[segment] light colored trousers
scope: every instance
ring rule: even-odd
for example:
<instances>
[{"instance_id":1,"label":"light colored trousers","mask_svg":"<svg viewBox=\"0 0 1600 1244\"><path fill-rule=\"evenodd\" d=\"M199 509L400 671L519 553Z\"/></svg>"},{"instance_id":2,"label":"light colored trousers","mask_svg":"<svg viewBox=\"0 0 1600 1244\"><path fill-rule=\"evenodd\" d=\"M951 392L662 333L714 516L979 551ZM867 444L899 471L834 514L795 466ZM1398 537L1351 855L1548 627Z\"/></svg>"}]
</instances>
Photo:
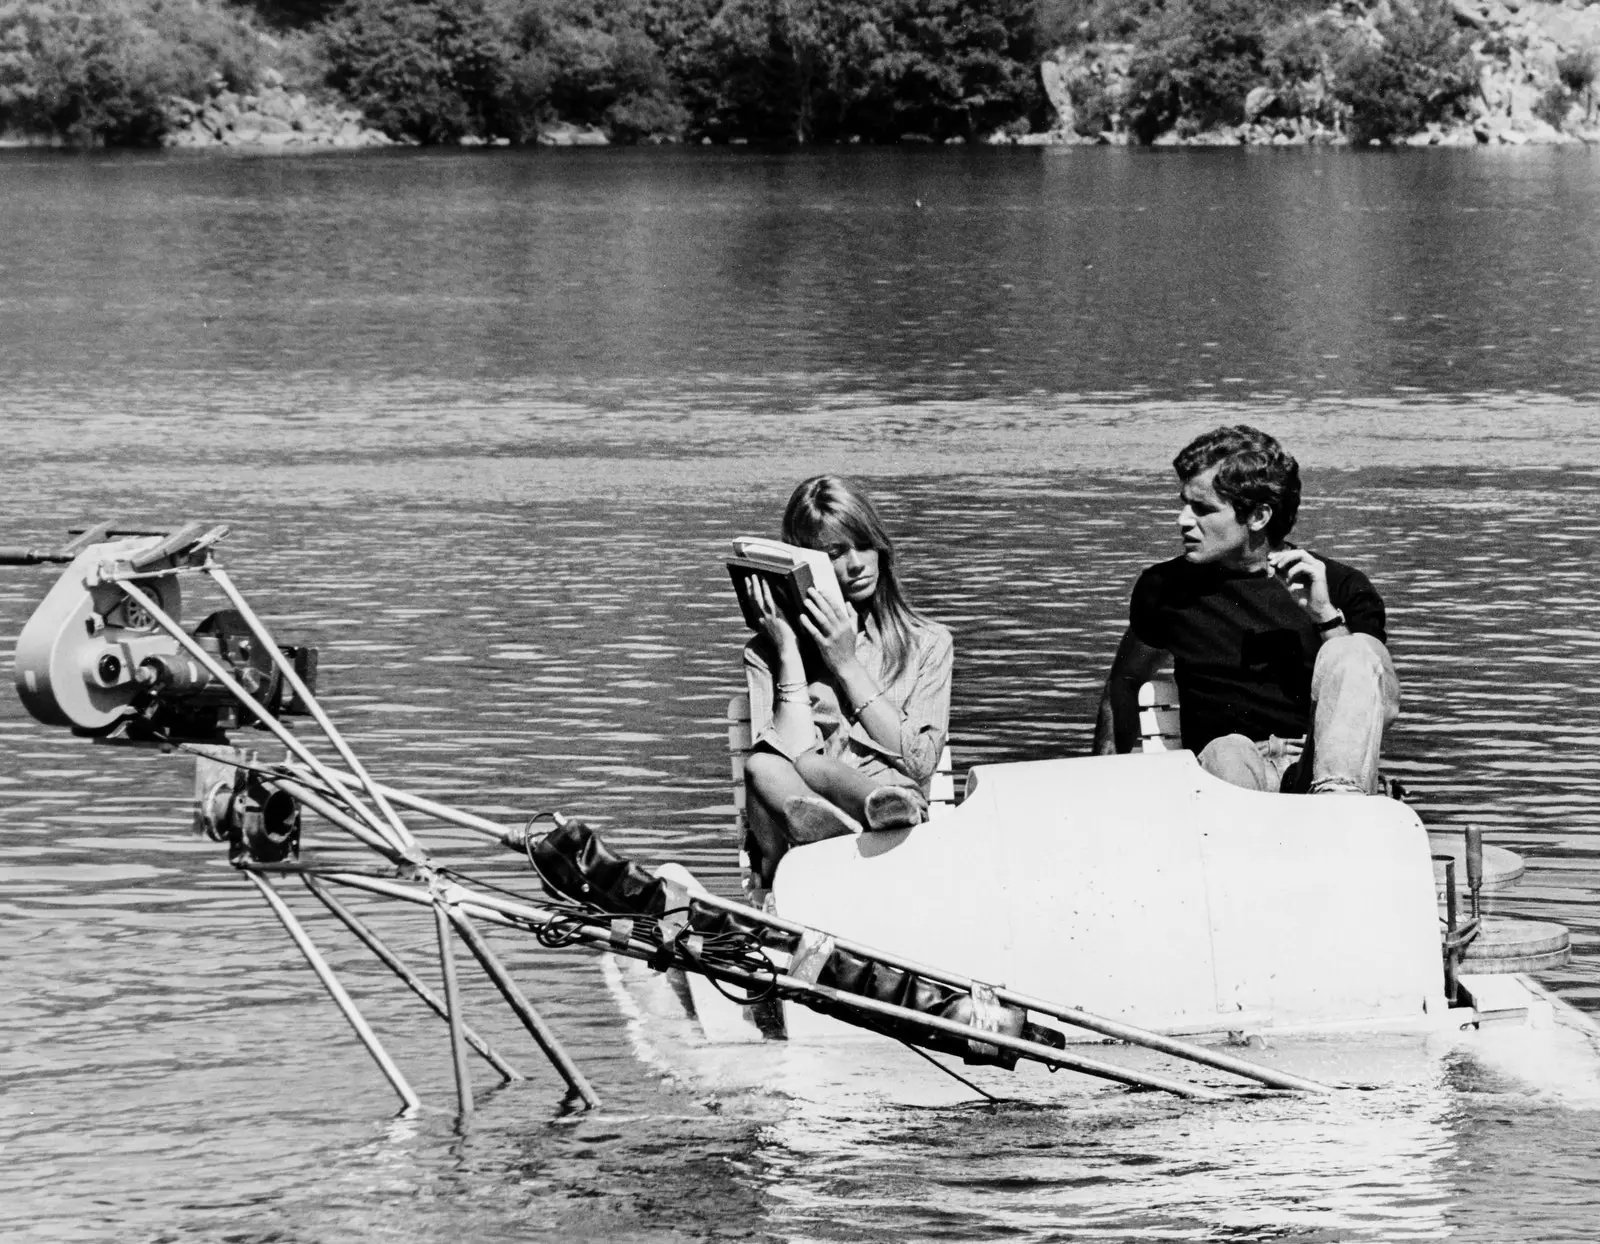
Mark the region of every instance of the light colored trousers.
<instances>
[{"instance_id":1,"label":"light colored trousers","mask_svg":"<svg viewBox=\"0 0 1600 1244\"><path fill-rule=\"evenodd\" d=\"M1310 748L1303 748L1301 741L1273 737L1258 743L1241 734L1224 735L1208 744L1199 755L1200 765L1212 775L1237 786L1271 793L1280 790L1377 794L1379 757L1385 728L1399 716L1399 685L1387 647L1366 633L1331 638L1322 645L1315 660L1311 688L1313 715ZM1309 752L1309 783L1303 766Z\"/></svg>"}]
</instances>

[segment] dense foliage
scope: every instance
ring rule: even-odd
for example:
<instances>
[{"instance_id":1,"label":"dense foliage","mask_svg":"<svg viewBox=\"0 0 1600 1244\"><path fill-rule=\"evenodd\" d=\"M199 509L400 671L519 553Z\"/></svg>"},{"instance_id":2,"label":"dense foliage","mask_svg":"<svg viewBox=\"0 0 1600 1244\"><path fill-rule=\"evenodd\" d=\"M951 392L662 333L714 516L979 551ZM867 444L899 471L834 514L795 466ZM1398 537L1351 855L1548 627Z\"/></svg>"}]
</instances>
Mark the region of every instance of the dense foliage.
<instances>
[{"instance_id":1,"label":"dense foliage","mask_svg":"<svg viewBox=\"0 0 1600 1244\"><path fill-rule=\"evenodd\" d=\"M699 130L714 137L738 135L768 141L832 141L852 137L881 142L912 135L936 140L985 133L1043 106L1036 82L1040 47L1033 0L726 0L691 0L673 13L672 69Z\"/></svg>"},{"instance_id":2,"label":"dense foliage","mask_svg":"<svg viewBox=\"0 0 1600 1244\"><path fill-rule=\"evenodd\" d=\"M1339 66L1337 96L1349 108L1348 131L1353 141L1389 143L1393 138L1417 132L1427 124L1450 116L1460 101L1476 89L1477 77L1466 45L1444 0L1423 0L1412 7L1395 4L1388 21L1379 25L1380 43L1356 45L1346 53Z\"/></svg>"},{"instance_id":3,"label":"dense foliage","mask_svg":"<svg viewBox=\"0 0 1600 1244\"><path fill-rule=\"evenodd\" d=\"M976 136L1029 116L1045 119L1036 66L1043 52L1036 0L343 0L0 0L0 129L61 134L77 141L135 143L159 139L168 95L201 98L213 74L246 91L262 64L272 63L302 89L337 91L393 136L426 143L473 137L528 141L555 119L600 127L616 141L710 137L786 142Z\"/></svg>"},{"instance_id":4,"label":"dense foliage","mask_svg":"<svg viewBox=\"0 0 1600 1244\"><path fill-rule=\"evenodd\" d=\"M935 139L981 134L1040 106L1035 72L1040 51L1032 0L552 0L353 0L326 26L325 43L333 81L386 129L427 142L469 133L526 139L546 116L600 126L616 137L736 137L771 142L829 141L852 136L878 141L913 133Z\"/></svg>"},{"instance_id":5,"label":"dense foliage","mask_svg":"<svg viewBox=\"0 0 1600 1244\"><path fill-rule=\"evenodd\" d=\"M1265 81L1265 10L1256 0L1176 0L1153 14L1138 30L1137 51L1130 67L1134 99L1130 112L1131 128L1145 142L1180 123L1199 131L1242 120L1244 100L1251 88Z\"/></svg>"},{"instance_id":6,"label":"dense foliage","mask_svg":"<svg viewBox=\"0 0 1600 1244\"><path fill-rule=\"evenodd\" d=\"M1477 72L1464 30L1447 0L1388 0L1368 6L1303 0L1044 0L1043 27L1067 49L1125 48L1126 79L1114 82L1103 72L1081 74L1071 85L1081 133L1123 127L1145 143L1172 132L1182 138L1260 118L1244 114L1253 91L1262 116L1306 122L1359 143L1386 143L1462 113L1465 98L1477 89Z\"/></svg>"},{"instance_id":7,"label":"dense foliage","mask_svg":"<svg viewBox=\"0 0 1600 1244\"><path fill-rule=\"evenodd\" d=\"M1084 134L1120 129L1143 141L1240 124L1252 90L1274 116L1302 119L1361 141L1387 142L1457 113L1477 82L1465 35L1446 0L1398 0L1330 5L1324 0L0 0L0 131L56 135L80 142L145 143L160 140L174 96L200 101L219 82L246 93L267 65L279 71L292 89L347 98L393 138L432 144L471 138L530 142L556 121L596 127L615 141L744 140L769 143L939 141L1042 127L1052 119L1039 83L1039 61L1054 49L1122 48L1116 73L1101 67L1070 83L1077 125ZM1540 108L1555 116L1576 101L1593 108L1594 59L1573 55Z\"/></svg>"},{"instance_id":8,"label":"dense foliage","mask_svg":"<svg viewBox=\"0 0 1600 1244\"><path fill-rule=\"evenodd\" d=\"M199 96L214 73L236 86L252 84L261 65L260 41L237 14L201 0L0 0L0 130L55 134L79 143L139 144L157 140L166 124L163 102L168 95Z\"/></svg>"},{"instance_id":9,"label":"dense foliage","mask_svg":"<svg viewBox=\"0 0 1600 1244\"><path fill-rule=\"evenodd\" d=\"M509 55L501 26L480 0L435 0L398 4L380 0L353 0L328 27L324 36L330 83L362 108L370 122L382 130L428 142L443 142L508 128L507 114L513 115L520 65Z\"/></svg>"}]
</instances>

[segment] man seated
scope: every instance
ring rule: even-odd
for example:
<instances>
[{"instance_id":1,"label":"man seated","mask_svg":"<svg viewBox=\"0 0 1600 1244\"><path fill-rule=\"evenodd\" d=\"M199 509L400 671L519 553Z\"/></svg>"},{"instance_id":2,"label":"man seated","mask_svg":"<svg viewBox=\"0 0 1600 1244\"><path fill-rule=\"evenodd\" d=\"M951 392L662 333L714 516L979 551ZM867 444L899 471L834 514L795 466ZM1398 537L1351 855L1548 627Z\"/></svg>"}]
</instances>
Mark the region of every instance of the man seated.
<instances>
[{"instance_id":1,"label":"man seated","mask_svg":"<svg viewBox=\"0 0 1600 1244\"><path fill-rule=\"evenodd\" d=\"M1245 425L1218 428L1195 439L1173 461L1181 486L1178 525L1183 555L1147 568L1136 581L1130 607L1130 624L1114 660L1097 718L1094 753L1128 752L1139 744L1137 689L1171 659L1180 693L1180 736L1210 774L1256 791L1377 794L1379 756L1384 730L1398 716L1399 686L1386 645L1384 604L1362 572L1287 542L1302 494L1297 463L1272 437Z\"/></svg>"}]
</instances>

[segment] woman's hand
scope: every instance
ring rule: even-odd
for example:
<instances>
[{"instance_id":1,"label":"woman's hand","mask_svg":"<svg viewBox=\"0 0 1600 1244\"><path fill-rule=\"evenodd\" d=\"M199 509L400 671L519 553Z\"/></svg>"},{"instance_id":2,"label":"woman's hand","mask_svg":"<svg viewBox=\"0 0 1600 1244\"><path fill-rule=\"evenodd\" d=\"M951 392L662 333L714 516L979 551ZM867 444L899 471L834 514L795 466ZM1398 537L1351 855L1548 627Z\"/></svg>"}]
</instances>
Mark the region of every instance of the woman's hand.
<instances>
[{"instance_id":1,"label":"woman's hand","mask_svg":"<svg viewBox=\"0 0 1600 1244\"><path fill-rule=\"evenodd\" d=\"M815 643L822 660L836 679L856 664L857 616L854 610L838 605L814 587L809 589L805 603L806 614L799 620Z\"/></svg>"},{"instance_id":2,"label":"woman's hand","mask_svg":"<svg viewBox=\"0 0 1600 1244\"><path fill-rule=\"evenodd\" d=\"M798 640L795 632L775 602L767 582L759 576L749 575L744 578L744 589L758 616L761 631L773 645L779 657L780 665L799 665L801 660Z\"/></svg>"},{"instance_id":3,"label":"woman's hand","mask_svg":"<svg viewBox=\"0 0 1600 1244\"><path fill-rule=\"evenodd\" d=\"M1274 572L1285 584L1296 601L1307 613L1315 624L1327 622L1339 612L1332 602L1329 594L1326 565L1303 549L1293 548L1269 554L1269 562Z\"/></svg>"}]
</instances>

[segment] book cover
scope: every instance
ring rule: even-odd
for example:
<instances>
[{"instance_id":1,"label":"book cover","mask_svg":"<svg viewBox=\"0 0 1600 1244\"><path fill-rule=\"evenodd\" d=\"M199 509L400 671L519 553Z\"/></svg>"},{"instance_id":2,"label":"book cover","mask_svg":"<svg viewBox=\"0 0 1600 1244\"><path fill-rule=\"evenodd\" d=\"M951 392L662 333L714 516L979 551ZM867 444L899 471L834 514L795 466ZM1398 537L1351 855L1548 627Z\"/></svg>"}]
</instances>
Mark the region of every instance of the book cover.
<instances>
[{"instance_id":1,"label":"book cover","mask_svg":"<svg viewBox=\"0 0 1600 1244\"><path fill-rule=\"evenodd\" d=\"M760 631L759 615L743 589L746 575L757 575L766 582L774 600L806 647L807 634L800 625L807 591L814 586L843 610L845 602L828 556L823 550L809 549L759 537L738 537L732 543L732 553L726 564L743 612L745 623L753 630Z\"/></svg>"}]
</instances>

